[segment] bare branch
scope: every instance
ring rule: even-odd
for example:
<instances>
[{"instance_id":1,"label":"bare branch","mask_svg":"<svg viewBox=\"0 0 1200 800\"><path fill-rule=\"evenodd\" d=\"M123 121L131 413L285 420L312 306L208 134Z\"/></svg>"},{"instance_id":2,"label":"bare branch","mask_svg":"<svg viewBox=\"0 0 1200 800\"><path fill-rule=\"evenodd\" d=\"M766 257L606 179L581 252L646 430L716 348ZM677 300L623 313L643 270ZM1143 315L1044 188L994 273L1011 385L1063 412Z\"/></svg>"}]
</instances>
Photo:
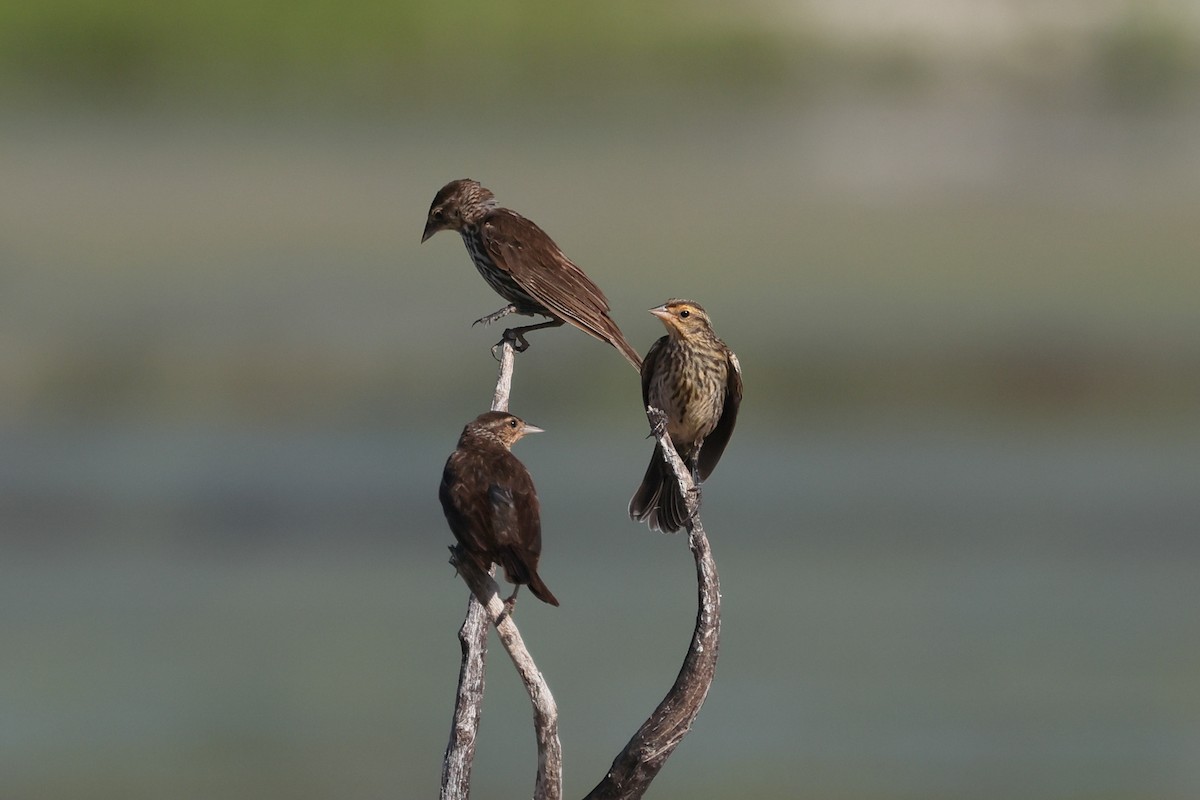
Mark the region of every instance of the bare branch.
<instances>
[{"instance_id":1,"label":"bare branch","mask_svg":"<svg viewBox=\"0 0 1200 800\"><path fill-rule=\"evenodd\" d=\"M513 343L507 336L497 345L500 355L498 356L499 366L498 376L491 407L492 411L508 411L509 402L515 359L515 352Z\"/></svg>"},{"instance_id":2,"label":"bare branch","mask_svg":"<svg viewBox=\"0 0 1200 800\"><path fill-rule=\"evenodd\" d=\"M698 496L690 473L679 456L663 424L657 424L659 412L648 408L648 414L664 455L676 475L683 497L687 498L692 515L687 525L690 548L695 558L698 584L698 608L695 628L689 649L672 688L615 759L607 774L584 800L633 800L641 798L668 758L690 729L704 702L715 673L719 644L720 620L720 590L717 569L698 512Z\"/></svg>"},{"instance_id":3,"label":"bare branch","mask_svg":"<svg viewBox=\"0 0 1200 800\"><path fill-rule=\"evenodd\" d=\"M557 730L557 708L549 688L525 646L515 623L499 597L498 586L491 576L495 570L485 573L476 568L472 560L452 555L451 560L471 589L466 617L458 635L463 652L451 732L443 763L441 800L465 800L469 797L470 777L482 708L488 629L494 623L501 641L517 669L533 704L535 731L538 749L538 766L533 800L561 800L562 756ZM507 412L515 359L514 344L507 335L498 345L500 366L491 409Z\"/></svg>"},{"instance_id":4,"label":"bare branch","mask_svg":"<svg viewBox=\"0 0 1200 800\"><path fill-rule=\"evenodd\" d=\"M691 512L687 526L689 546L695 559L698 585L698 612L690 646L673 687L614 760L609 771L584 800L634 800L642 797L669 757L689 731L704 702L715 673L719 647L720 619L720 588L716 565L698 513L699 494L691 475L668 436L662 411L647 409L662 452L673 471ZM532 701L538 748L538 768L533 800L561 800L562 756L557 731L557 707L548 687L525 647L511 614L507 612L492 575L479 570L470 559L451 558L472 592L460 637L463 655L453 726L443 768L442 800L465 800L469 795L469 780L482 704L488 624L495 624L501 641L517 669ZM514 360L513 344L507 338L498 345L500 368L492 408L507 411Z\"/></svg>"},{"instance_id":5,"label":"bare branch","mask_svg":"<svg viewBox=\"0 0 1200 800\"><path fill-rule=\"evenodd\" d=\"M487 619L494 624L501 642L511 659L519 674L533 705L534 724L538 750L538 767L533 796L534 800L561 800L562 757L557 728L557 706L546 682L524 644L523 639L509 611L500 597L498 585L491 576L479 570L470 558L451 559L479 602Z\"/></svg>"},{"instance_id":6,"label":"bare branch","mask_svg":"<svg viewBox=\"0 0 1200 800\"><path fill-rule=\"evenodd\" d=\"M470 781L485 687L484 682L489 622L483 607L472 593L469 599L467 613L458 635L460 641L462 656L450 737L444 756L440 800L466 800L469 796Z\"/></svg>"}]
</instances>

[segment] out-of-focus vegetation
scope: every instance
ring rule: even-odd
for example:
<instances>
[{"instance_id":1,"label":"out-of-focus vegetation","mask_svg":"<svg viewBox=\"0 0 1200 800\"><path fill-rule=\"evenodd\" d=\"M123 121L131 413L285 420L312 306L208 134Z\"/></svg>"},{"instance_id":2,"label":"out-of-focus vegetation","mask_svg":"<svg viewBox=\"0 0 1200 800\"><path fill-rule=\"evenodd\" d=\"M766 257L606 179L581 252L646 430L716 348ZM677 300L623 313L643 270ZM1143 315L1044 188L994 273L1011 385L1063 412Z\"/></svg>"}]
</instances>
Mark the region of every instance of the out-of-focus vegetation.
<instances>
[{"instance_id":1,"label":"out-of-focus vegetation","mask_svg":"<svg viewBox=\"0 0 1200 800\"><path fill-rule=\"evenodd\" d=\"M6 3L0 11L0 69L9 82L22 81L69 89L162 94L178 91L255 97L275 89L308 98L347 92L359 100L456 93L487 103L487 92L574 85L579 90L635 75L654 73L669 81L781 82L794 59L788 52L789 37L755 22L730 25L734 18L717 6L701 7L685 2L565 4L551 1L436 3L361 1L341 4L327 0L157 3L135 1L53 0L45 3Z\"/></svg>"},{"instance_id":2,"label":"out-of-focus vegetation","mask_svg":"<svg viewBox=\"0 0 1200 800\"><path fill-rule=\"evenodd\" d=\"M649 302L633 287L646 264L679 282L685 258L702 289L750 304L802 304L800 324L783 324L784 309L772 305L742 340L773 354L758 402L829 409L943 406L1185 414L1199 380L1186 331L1190 293L1196 291L1189 136L1200 96L1199 27L1191 5L1111 3L1059 13L1001 0L983 3L995 26L929 2L935 24L882 25L843 4L723 3L164 3L82 0L0 4L0 80L15 100L8 107L7 221L12 284L46 297L88 285L75 307L61 294L55 300L67 313L8 324L24 333L10 344L5 416L269 412L275 418L349 408L377 420L393 408L399 378L326 342L293 355L278 351L304 329L272 309L283 296L324 309L329 318L389 294L364 267L330 278L327 264L395 222L400 198L419 216L426 194L460 171L497 181L502 199L516 176L545 188L541 197L508 200L536 217L583 189L590 216L553 220L552 231L602 277L620 316ZM203 274L204 288L229 319L214 323L211 309L186 306L168 325L164 338L131 335L140 325L162 325L157 304L179 289L160 276ZM404 253L363 253L367 263L461 258L444 240ZM206 116L214 106L265 114L250 139ZM356 162L280 119L307 118L331 140L355 130ZM272 266L252 254L267 241L304 251ZM192 122L121 115L125 109L164 106ZM160 164L141 157L165 140L154 125L179 124ZM416 358L410 342L375 343L382 359ZM217 330L241 345L216 358L206 349ZM589 374L584 361L557 366L557 374ZM595 218L614 236L589 241ZM587 394L605 409L616 388ZM299 272L325 291L294 289ZM325 170L319 179L292 168L301 162Z\"/></svg>"},{"instance_id":3,"label":"out-of-focus vegetation","mask_svg":"<svg viewBox=\"0 0 1200 800\"><path fill-rule=\"evenodd\" d=\"M165 102L185 97L230 100L324 101L368 107L401 99L445 97L485 105L546 91L587 93L633 82L654 87L701 85L757 94L795 88L807 92L857 85L893 90L936 78L967 75L1029 88L1078 91L1133 104L1181 100L1200 75L1200 23L1191 4L1180 2L1117 2L1053 11L1000 0L982 3L978 19L1002 19L1007 34L997 43L983 24L938 26L940 38L924 39L903 29L863 36L822 3L757 2L737 4L621 1L572 5L546 0L447 3L305 0L271 0L158 3L141 0L54 0L0 3L0 80L9 89ZM913 5L936 20L939 2ZM904 17L881 6L879 17Z\"/></svg>"},{"instance_id":4,"label":"out-of-focus vegetation","mask_svg":"<svg viewBox=\"0 0 1200 800\"><path fill-rule=\"evenodd\" d=\"M1165 99L1179 100L1194 92L1200 72L1200 49L1195 28L1148 5L1133 8L1121 18L1119 24L1105 29L1097 39L1095 59L1100 82L1110 97L1131 105L1152 105Z\"/></svg>"}]
</instances>

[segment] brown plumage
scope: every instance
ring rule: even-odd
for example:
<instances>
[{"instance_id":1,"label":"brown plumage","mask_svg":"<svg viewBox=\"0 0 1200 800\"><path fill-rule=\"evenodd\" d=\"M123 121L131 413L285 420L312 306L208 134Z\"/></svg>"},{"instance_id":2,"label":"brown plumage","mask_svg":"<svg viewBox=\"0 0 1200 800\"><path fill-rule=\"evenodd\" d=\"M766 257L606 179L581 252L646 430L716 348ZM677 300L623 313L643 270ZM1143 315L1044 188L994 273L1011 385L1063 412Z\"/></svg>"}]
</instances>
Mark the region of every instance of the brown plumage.
<instances>
[{"instance_id":1,"label":"brown plumage","mask_svg":"<svg viewBox=\"0 0 1200 800\"><path fill-rule=\"evenodd\" d=\"M460 233L475 266L491 287L511 304L475 322L489 324L511 313L549 317L551 321L512 329L521 350L528 346L523 334L528 331L570 323L586 333L615 347L638 370L642 360L609 315L610 307L604 294L539 226L514 211L497 206L493 193L474 180L460 179L449 183L438 192L431 205L422 237L422 243L441 230L454 230Z\"/></svg>"},{"instance_id":2,"label":"brown plumage","mask_svg":"<svg viewBox=\"0 0 1200 800\"><path fill-rule=\"evenodd\" d=\"M742 377L737 357L713 331L708 315L702 307L692 301L673 299L650 311L662 321L669 333L653 344L646 356L641 372L643 403L666 412L668 434L698 484L710 475L722 455L734 428L742 393ZM657 445L642 482L630 502L629 512L632 519L647 522L651 529L673 532L684 526L689 518L686 501L679 491L676 479Z\"/></svg>"},{"instance_id":3,"label":"brown plumage","mask_svg":"<svg viewBox=\"0 0 1200 800\"><path fill-rule=\"evenodd\" d=\"M538 498L529 472L510 451L511 446L526 434L542 431L507 412L491 411L483 414L465 426L455 451L446 462L439 490L439 497L447 520L464 553L486 572L494 562L502 566L507 580L515 586L511 600L515 598L518 586L527 584L538 599L555 606L559 602L537 574L541 548L541 534Z\"/></svg>"}]
</instances>

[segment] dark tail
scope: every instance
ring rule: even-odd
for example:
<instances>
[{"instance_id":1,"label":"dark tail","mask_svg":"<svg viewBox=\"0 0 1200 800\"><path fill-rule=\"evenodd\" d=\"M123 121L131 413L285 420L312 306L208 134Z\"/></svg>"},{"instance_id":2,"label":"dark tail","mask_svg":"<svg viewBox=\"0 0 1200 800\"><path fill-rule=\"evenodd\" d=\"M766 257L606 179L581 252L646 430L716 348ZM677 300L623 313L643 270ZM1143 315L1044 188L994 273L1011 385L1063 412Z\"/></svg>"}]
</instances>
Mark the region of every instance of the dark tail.
<instances>
[{"instance_id":1,"label":"dark tail","mask_svg":"<svg viewBox=\"0 0 1200 800\"><path fill-rule=\"evenodd\" d=\"M642 357L633 347L624 336L615 321L609 316L607 312L604 312L587 324L574 323L590 335L608 343L618 350L640 375L642 364Z\"/></svg>"},{"instance_id":2,"label":"dark tail","mask_svg":"<svg viewBox=\"0 0 1200 800\"><path fill-rule=\"evenodd\" d=\"M631 519L640 522L647 522L651 529L666 532L676 532L688 522L689 514L686 501L680 492L677 479L664 460L660 448L656 445L655 451L649 464L642 482L630 501L629 512Z\"/></svg>"},{"instance_id":3,"label":"dark tail","mask_svg":"<svg viewBox=\"0 0 1200 800\"><path fill-rule=\"evenodd\" d=\"M521 551L514 548L506 548L499 551L497 559L504 569L507 580L515 585L528 585L535 597L553 606L558 606L559 602L537 573L538 556L525 551Z\"/></svg>"},{"instance_id":4,"label":"dark tail","mask_svg":"<svg viewBox=\"0 0 1200 800\"><path fill-rule=\"evenodd\" d=\"M534 596L540 600L553 606L559 606L559 602L550 590L535 572L530 577L528 585Z\"/></svg>"}]
</instances>

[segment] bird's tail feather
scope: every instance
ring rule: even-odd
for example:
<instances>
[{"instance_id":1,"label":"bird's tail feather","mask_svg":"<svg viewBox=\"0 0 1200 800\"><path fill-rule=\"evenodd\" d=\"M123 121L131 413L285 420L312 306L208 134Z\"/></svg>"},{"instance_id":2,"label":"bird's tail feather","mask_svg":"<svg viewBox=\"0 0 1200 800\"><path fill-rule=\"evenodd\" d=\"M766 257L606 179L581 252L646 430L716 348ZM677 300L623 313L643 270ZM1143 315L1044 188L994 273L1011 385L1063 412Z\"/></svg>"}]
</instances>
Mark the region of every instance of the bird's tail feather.
<instances>
[{"instance_id":1,"label":"bird's tail feather","mask_svg":"<svg viewBox=\"0 0 1200 800\"><path fill-rule=\"evenodd\" d=\"M535 572L530 577L528 585L535 597L544 602L554 606L559 606L559 602L550 590L542 580Z\"/></svg>"},{"instance_id":2,"label":"bird's tail feather","mask_svg":"<svg viewBox=\"0 0 1200 800\"><path fill-rule=\"evenodd\" d=\"M666 532L675 532L685 526L690 517L686 500L680 492L677 479L665 462L660 449L657 445L642 482L630 501L629 514L634 521L647 522L651 529Z\"/></svg>"},{"instance_id":3,"label":"bird's tail feather","mask_svg":"<svg viewBox=\"0 0 1200 800\"><path fill-rule=\"evenodd\" d=\"M618 330L612 338L611 343L614 347L618 349L631 365L640 373L642 365L642 359L640 355Z\"/></svg>"},{"instance_id":4,"label":"bird's tail feather","mask_svg":"<svg viewBox=\"0 0 1200 800\"><path fill-rule=\"evenodd\" d=\"M528 554L523 554L509 548L500 554L500 558L507 580L515 585L528 585L535 597L553 606L558 606L559 602L537 573L536 568L537 557L534 556L530 564Z\"/></svg>"}]
</instances>

